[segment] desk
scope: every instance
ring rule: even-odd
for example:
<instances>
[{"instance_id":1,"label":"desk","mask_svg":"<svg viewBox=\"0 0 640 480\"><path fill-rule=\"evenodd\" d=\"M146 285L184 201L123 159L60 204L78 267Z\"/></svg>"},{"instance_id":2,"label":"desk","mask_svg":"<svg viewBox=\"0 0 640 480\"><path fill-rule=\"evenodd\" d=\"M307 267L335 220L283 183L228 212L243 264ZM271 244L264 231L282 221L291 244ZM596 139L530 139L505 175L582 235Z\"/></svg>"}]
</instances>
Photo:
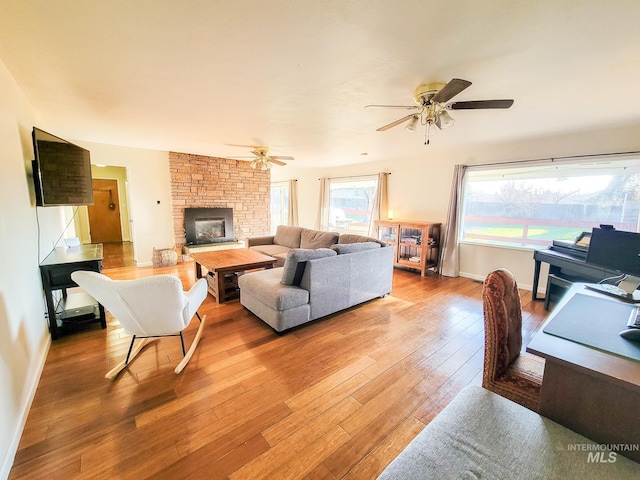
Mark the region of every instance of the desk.
<instances>
[{"instance_id":1,"label":"desk","mask_svg":"<svg viewBox=\"0 0 640 480\"><path fill-rule=\"evenodd\" d=\"M40 263L40 269L47 307L49 326L52 339L57 339L66 327L91 322L100 322L102 328L106 328L106 320L104 307L84 293L71 295L67 295L67 289L78 285L71 278L71 273L78 270L101 271L103 255L103 248L101 243L69 248L63 247L56 248ZM62 290L62 300L57 313L53 297L53 291ZM97 314L91 307L94 303L98 308ZM86 305L88 299L90 305ZM59 314L61 309L63 314Z\"/></svg>"},{"instance_id":2,"label":"desk","mask_svg":"<svg viewBox=\"0 0 640 480\"><path fill-rule=\"evenodd\" d=\"M554 250L551 248L534 251L534 262L535 260L532 294L532 300L538 300L537 295L541 265L542 262L549 264L549 274L558 276L566 279L570 282L587 282L596 283L605 278L619 275L619 272L612 271L586 262L584 258L579 256Z\"/></svg>"},{"instance_id":3,"label":"desk","mask_svg":"<svg viewBox=\"0 0 640 480\"><path fill-rule=\"evenodd\" d=\"M539 413L598 443L611 444L640 444L640 416L637 409L640 404L640 361L616 355L546 333L542 331L577 293L604 298L611 298L598 293L587 290L582 283L575 283L568 291L527 347L527 351L545 358L546 362L540 400ZM640 463L640 451L620 453ZM607 311L595 312L595 317L606 317Z\"/></svg>"}]
</instances>

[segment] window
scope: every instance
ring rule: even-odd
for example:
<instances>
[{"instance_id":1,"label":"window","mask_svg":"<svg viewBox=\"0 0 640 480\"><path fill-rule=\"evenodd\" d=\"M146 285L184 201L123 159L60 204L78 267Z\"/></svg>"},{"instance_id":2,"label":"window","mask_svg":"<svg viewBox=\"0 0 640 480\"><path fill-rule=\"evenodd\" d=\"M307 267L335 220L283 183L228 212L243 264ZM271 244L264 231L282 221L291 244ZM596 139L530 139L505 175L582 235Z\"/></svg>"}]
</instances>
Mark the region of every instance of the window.
<instances>
[{"instance_id":1,"label":"window","mask_svg":"<svg viewBox=\"0 0 640 480\"><path fill-rule=\"evenodd\" d=\"M369 176L329 179L329 191L328 230L343 233L353 233L367 235L372 217L372 212L377 186L377 176L369 174Z\"/></svg>"},{"instance_id":2,"label":"window","mask_svg":"<svg viewBox=\"0 0 640 480\"><path fill-rule=\"evenodd\" d=\"M271 231L274 235L278 225L288 225L289 207L289 182L272 182L270 190L270 203L271 225Z\"/></svg>"},{"instance_id":3,"label":"window","mask_svg":"<svg viewBox=\"0 0 640 480\"><path fill-rule=\"evenodd\" d=\"M617 230L638 231L640 212L640 157L612 158L601 157L578 160L522 163L516 166L469 167L465 176L459 241L532 248L548 245L554 240L573 241L581 233L603 224L612 224Z\"/></svg>"}]
</instances>

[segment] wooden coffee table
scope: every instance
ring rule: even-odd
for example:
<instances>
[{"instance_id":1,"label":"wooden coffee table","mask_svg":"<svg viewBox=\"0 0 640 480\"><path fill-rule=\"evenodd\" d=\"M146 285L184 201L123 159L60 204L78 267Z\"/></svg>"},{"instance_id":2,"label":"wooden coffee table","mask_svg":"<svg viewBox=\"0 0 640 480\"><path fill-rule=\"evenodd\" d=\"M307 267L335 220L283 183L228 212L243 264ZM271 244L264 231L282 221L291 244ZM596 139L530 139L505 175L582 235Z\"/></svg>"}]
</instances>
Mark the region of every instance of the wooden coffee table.
<instances>
[{"instance_id":1,"label":"wooden coffee table","mask_svg":"<svg viewBox=\"0 0 640 480\"><path fill-rule=\"evenodd\" d=\"M237 288L233 288L228 291L225 287L225 275L229 273L235 273L244 272L247 270L263 268L272 268L277 259L248 249L229 249L215 251L195 253L190 254L195 263L195 279L202 278L202 266L214 274L215 281L209 281L209 293L216 298L217 303L223 303L228 299L237 297Z\"/></svg>"}]
</instances>

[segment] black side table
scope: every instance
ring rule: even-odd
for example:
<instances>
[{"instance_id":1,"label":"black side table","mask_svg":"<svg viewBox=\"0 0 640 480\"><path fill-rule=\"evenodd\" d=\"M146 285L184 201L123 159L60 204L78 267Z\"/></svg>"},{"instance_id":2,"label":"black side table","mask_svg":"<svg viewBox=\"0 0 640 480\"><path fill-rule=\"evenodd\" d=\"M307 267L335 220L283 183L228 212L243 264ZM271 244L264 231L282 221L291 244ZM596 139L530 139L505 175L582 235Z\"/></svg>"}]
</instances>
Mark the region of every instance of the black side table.
<instances>
[{"instance_id":1,"label":"black side table","mask_svg":"<svg viewBox=\"0 0 640 480\"><path fill-rule=\"evenodd\" d=\"M71 280L71 273L78 270L84 270L100 272L102 268L103 250L102 244L91 244L78 247L63 247L55 248L40 264L41 276L46 299L50 332L52 339L58 339L63 331L71 327L93 322L100 322L102 328L106 328L106 320L104 307L86 293L67 294L67 289L78 286ZM57 290L62 290L62 297L58 305L54 304L53 292Z\"/></svg>"}]
</instances>

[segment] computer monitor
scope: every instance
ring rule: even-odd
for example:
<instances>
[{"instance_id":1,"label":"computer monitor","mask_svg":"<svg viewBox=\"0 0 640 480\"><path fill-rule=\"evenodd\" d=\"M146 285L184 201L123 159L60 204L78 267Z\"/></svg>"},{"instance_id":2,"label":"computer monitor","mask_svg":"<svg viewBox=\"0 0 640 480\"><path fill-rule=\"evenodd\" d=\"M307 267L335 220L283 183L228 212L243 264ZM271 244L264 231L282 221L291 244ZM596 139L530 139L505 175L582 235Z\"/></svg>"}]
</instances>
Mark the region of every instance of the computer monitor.
<instances>
[{"instance_id":1,"label":"computer monitor","mask_svg":"<svg viewBox=\"0 0 640 480\"><path fill-rule=\"evenodd\" d=\"M589 263L624 274L629 275L617 286L625 291L631 297L640 284L640 234L633 232L622 231L610 229L593 228L586 260Z\"/></svg>"}]
</instances>

